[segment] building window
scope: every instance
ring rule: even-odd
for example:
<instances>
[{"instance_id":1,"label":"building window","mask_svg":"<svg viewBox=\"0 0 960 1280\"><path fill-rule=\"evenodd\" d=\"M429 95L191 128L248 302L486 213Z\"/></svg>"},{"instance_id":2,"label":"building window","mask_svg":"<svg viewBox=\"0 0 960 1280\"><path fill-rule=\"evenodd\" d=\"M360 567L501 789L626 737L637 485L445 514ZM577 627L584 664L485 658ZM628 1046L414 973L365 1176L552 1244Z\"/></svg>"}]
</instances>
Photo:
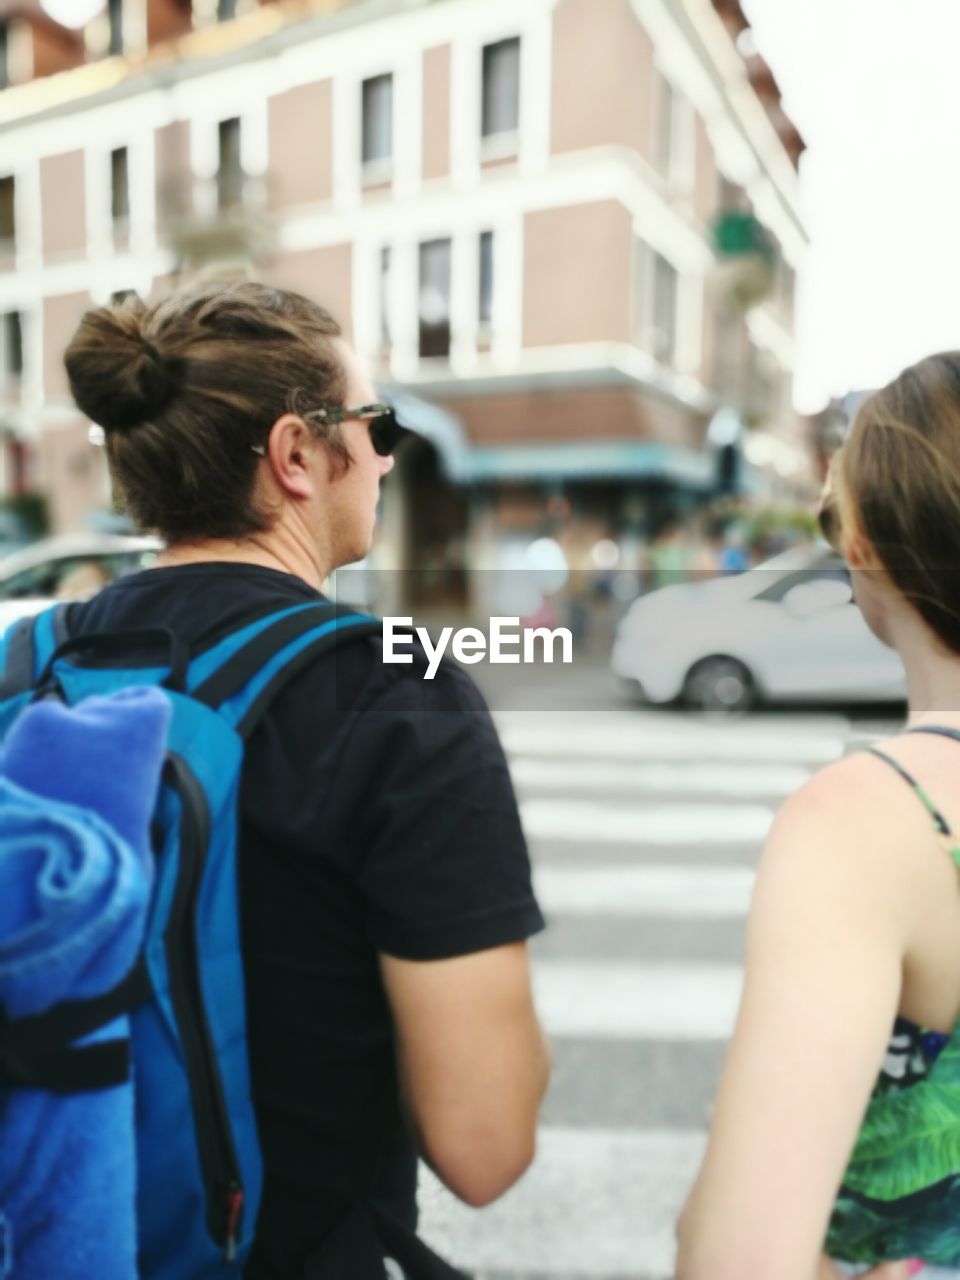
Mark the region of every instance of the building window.
<instances>
[{"instance_id":1,"label":"building window","mask_svg":"<svg viewBox=\"0 0 960 1280\"><path fill-rule=\"evenodd\" d=\"M479 279L478 318L481 330L489 330L492 323L493 313L494 263L494 236L492 231L481 232L479 240Z\"/></svg>"},{"instance_id":2,"label":"building window","mask_svg":"<svg viewBox=\"0 0 960 1280\"><path fill-rule=\"evenodd\" d=\"M381 350L385 352L390 350L392 342L390 304L391 292L391 250L388 245L381 248L380 261L380 336Z\"/></svg>"},{"instance_id":3,"label":"building window","mask_svg":"<svg viewBox=\"0 0 960 1280\"><path fill-rule=\"evenodd\" d=\"M449 357L451 340L450 319L451 245L449 238L421 243L419 257L419 356L424 357Z\"/></svg>"},{"instance_id":4,"label":"building window","mask_svg":"<svg viewBox=\"0 0 960 1280\"><path fill-rule=\"evenodd\" d=\"M237 0L217 0L216 19L221 22L230 20L237 16Z\"/></svg>"},{"instance_id":5,"label":"building window","mask_svg":"<svg viewBox=\"0 0 960 1280\"><path fill-rule=\"evenodd\" d=\"M18 311L3 313L0 323L0 381L5 385L20 379L23 369L23 350L21 317Z\"/></svg>"},{"instance_id":6,"label":"building window","mask_svg":"<svg viewBox=\"0 0 960 1280\"><path fill-rule=\"evenodd\" d=\"M9 64L9 38L8 23L4 20L0 20L0 90L8 87L10 83Z\"/></svg>"},{"instance_id":7,"label":"building window","mask_svg":"<svg viewBox=\"0 0 960 1280\"><path fill-rule=\"evenodd\" d=\"M0 177L0 244L10 250L16 238L15 190L15 180L13 176Z\"/></svg>"},{"instance_id":8,"label":"building window","mask_svg":"<svg viewBox=\"0 0 960 1280\"><path fill-rule=\"evenodd\" d=\"M662 73L657 75L655 81L658 92L657 115L656 163L659 170L664 176L670 176L675 163L678 121L678 107L677 94L670 81Z\"/></svg>"},{"instance_id":9,"label":"building window","mask_svg":"<svg viewBox=\"0 0 960 1280\"><path fill-rule=\"evenodd\" d=\"M363 80L362 91L362 160L364 165L388 166L393 154L393 76L389 73Z\"/></svg>"},{"instance_id":10,"label":"building window","mask_svg":"<svg viewBox=\"0 0 960 1280\"><path fill-rule=\"evenodd\" d=\"M108 0L108 12L109 34L108 51L110 55L119 55L123 53L124 45L123 16L124 0Z\"/></svg>"},{"instance_id":11,"label":"building window","mask_svg":"<svg viewBox=\"0 0 960 1280\"><path fill-rule=\"evenodd\" d=\"M484 47L482 58L482 136L486 138L501 134L517 132L519 125L520 38L510 38Z\"/></svg>"},{"instance_id":12,"label":"building window","mask_svg":"<svg viewBox=\"0 0 960 1280\"><path fill-rule=\"evenodd\" d=\"M676 358L679 275L676 269L658 253L653 253L651 279L652 293L650 330L652 353L657 360L666 365L673 366Z\"/></svg>"},{"instance_id":13,"label":"building window","mask_svg":"<svg viewBox=\"0 0 960 1280\"><path fill-rule=\"evenodd\" d=\"M232 118L221 122L218 127L219 143L219 161L217 179L217 206L222 210L234 208L242 202L244 177L241 160L241 122L239 118Z\"/></svg>"},{"instance_id":14,"label":"building window","mask_svg":"<svg viewBox=\"0 0 960 1280\"><path fill-rule=\"evenodd\" d=\"M129 197L128 152L126 146L112 150L110 159L111 179L111 213L114 224L128 222L130 210Z\"/></svg>"}]
</instances>

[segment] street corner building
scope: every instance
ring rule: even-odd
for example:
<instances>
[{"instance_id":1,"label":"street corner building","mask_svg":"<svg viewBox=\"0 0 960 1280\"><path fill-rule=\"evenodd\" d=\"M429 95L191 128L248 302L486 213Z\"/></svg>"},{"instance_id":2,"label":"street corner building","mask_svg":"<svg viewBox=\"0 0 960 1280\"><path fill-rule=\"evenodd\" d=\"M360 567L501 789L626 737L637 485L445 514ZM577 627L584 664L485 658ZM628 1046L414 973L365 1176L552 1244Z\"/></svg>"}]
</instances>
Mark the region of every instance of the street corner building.
<instances>
[{"instance_id":1,"label":"street corner building","mask_svg":"<svg viewBox=\"0 0 960 1280\"><path fill-rule=\"evenodd\" d=\"M475 588L465 566L495 566L508 548L565 519L572 556L611 535L624 543L721 492L783 492L803 466L805 428L791 407L795 271L808 241L798 208L797 163L804 147L735 0L201 0L0 0L0 498L42 502L51 531L73 530L110 502L101 452L70 402L61 355L84 309L132 291L152 298L217 263L308 294L332 310L415 435L384 494L378 568L418 566L388 610L463 602Z\"/></svg>"}]
</instances>

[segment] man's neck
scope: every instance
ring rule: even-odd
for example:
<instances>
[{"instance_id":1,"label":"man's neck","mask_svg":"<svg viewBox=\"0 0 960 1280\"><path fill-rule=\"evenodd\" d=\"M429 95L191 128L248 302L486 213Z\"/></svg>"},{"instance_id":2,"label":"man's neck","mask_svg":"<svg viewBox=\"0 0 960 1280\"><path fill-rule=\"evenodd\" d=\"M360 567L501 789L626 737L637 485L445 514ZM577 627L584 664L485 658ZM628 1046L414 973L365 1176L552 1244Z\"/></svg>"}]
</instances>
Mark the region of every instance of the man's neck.
<instances>
[{"instance_id":1,"label":"man's neck","mask_svg":"<svg viewBox=\"0 0 960 1280\"><path fill-rule=\"evenodd\" d=\"M158 556L154 567L160 568L186 564L213 562L244 563L272 569L299 577L319 591L327 575L315 556L293 539L266 534L239 540L225 539L209 539L193 542L175 544L167 548Z\"/></svg>"}]
</instances>

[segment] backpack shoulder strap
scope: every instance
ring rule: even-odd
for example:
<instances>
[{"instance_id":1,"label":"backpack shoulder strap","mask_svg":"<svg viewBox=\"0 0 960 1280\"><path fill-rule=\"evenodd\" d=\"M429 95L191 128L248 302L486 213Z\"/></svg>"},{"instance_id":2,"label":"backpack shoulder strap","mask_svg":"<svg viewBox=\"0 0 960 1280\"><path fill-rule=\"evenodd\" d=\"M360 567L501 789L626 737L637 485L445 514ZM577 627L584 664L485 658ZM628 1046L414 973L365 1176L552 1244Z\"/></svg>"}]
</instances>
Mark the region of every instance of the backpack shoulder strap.
<instances>
[{"instance_id":1,"label":"backpack shoulder strap","mask_svg":"<svg viewBox=\"0 0 960 1280\"><path fill-rule=\"evenodd\" d=\"M0 701L16 696L32 688L40 672L45 666L51 654L68 639L67 618L68 605L59 605L35 615L21 619L13 624L6 639L4 664L0 679Z\"/></svg>"},{"instance_id":2,"label":"backpack shoulder strap","mask_svg":"<svg viewBox=\"0 0 960 1280\"><path fill-rule=\"evenodd\" d=\"M227 638L192 664L188 687L191 696L221 713L244 738L248 737L277 694L298 672L344 642L382 633L382 620L326 601L314 604L299 606L255 623Z\"/></svg>"}]
</instances>

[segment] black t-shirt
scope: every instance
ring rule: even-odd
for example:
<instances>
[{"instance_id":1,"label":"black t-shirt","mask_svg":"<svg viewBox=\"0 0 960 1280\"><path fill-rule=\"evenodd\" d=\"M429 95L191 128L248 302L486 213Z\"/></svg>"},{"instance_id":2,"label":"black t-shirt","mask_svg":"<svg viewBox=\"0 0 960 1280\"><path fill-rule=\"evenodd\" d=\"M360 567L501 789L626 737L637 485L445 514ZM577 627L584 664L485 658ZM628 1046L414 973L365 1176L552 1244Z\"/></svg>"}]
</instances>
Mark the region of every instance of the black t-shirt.
<instances>
[{"instance_id":1,"label":"black t-shirt","mask_svg":"<svg viewBox=\"0 0 960 1280\"><path fill-rule=\"evenodd\" d=\"M298 674L281 692L247 743L241 792L240 893L253 1091L265 1167L265 1189L247 1276L259 1280L300 1280L306 1256L356 1218L356 1204L371 1201L404 1233L415 1229L416 1154L400 1115L390 1013L379 974L377 952L415 961L453 957L524 939L544 926L531 887L529 862L505 759L483 699L462 669L444 661L432 682L422 679L427 660L415 651L415 665L384 665L379 636L347 642ZM151 570L119 580L86 604L71 606L70 634L164 625L201 651L251 618L323 597L299 578L255 565L210 563Z\"/></svg>"}]
</instances>

